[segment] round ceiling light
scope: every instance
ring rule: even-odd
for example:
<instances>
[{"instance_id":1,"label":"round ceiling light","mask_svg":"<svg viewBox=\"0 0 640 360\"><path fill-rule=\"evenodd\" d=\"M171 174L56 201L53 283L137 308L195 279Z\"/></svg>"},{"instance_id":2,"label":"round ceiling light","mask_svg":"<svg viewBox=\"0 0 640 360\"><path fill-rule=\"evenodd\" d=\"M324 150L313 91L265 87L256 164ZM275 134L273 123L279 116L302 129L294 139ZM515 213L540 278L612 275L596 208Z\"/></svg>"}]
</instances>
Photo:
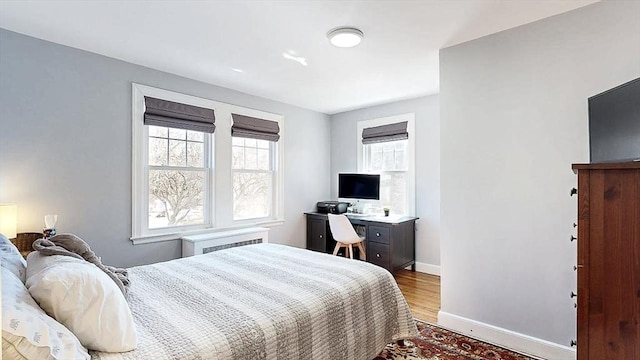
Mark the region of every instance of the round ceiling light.
<instances>
[{"instance_id":1,"label":"round ceiling light","mask_svg":"<svg viewBox=\"0 0 640 360\"><path fill-rule=\"evenodd\" d=\"M328 32L327 36L333 46L346 48L349 47L353 47L359 44L362 40L364 35L362 31L356 28L350 27L339 27Z\"/></svg>"}]
</instances>

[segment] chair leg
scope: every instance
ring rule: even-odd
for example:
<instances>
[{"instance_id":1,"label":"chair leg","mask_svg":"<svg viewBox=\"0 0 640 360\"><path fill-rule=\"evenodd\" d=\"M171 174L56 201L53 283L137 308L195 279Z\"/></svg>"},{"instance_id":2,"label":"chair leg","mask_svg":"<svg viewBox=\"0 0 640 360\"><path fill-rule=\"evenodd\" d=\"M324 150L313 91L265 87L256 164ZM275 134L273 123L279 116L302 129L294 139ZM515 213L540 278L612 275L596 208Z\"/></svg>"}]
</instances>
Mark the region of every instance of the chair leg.
<instances>
[{"instance_id":1,"label":"chair leg","mask_svg":"<svg viewBox=\"0 0 640 360\"><path fill-rule=\"evenodd\" d=\"M333 252L334 257L336 255L337 255L338 252L342 244L339 242L337 242Z\"/></svg>"},{"instance_id":2,"label":"chair leg","mask_svg":"<svg viewBox=\"0 0 640 360\"><path fill-rule=\"evenodd\" d=\"M357 246L360 251L360 259L366 261L366 253L362 242L358 243L357 242Z\"/></svg>"},{"instance_id":3,"label":"chair leg","mask_svg":"<svg viewBox=\"0 0 640 360\"><path fill-rule=\"evenodd\" d=\"M349 251L350 259L353 259L353 249L352 244L349 244L348 249L349 247Z\"/></svg>"}]
</instances>

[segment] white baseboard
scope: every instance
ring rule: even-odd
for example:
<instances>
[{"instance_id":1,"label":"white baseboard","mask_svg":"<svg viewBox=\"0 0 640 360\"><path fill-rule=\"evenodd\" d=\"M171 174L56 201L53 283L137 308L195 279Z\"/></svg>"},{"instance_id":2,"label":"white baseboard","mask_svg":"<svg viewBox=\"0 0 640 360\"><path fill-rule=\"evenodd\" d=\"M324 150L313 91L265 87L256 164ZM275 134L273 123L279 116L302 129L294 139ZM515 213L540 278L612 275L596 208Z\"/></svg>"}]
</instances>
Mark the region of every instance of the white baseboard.
<instances>
[{"instance_id":1,"label":"white baseboard","mask_svg":"<svg viewBox=\"0 0 640 360\"><path fill-rule=\"evenodd\" d=\"M481 340L523 353L544 359L563 360L574 360L576 357L576 351L570 347L564 346L544 340L491 325L466 318L445 312L439 310L438 317L438 325L477 339Z\"/></svg>"},{"instance_id":2,"label":"white baseboard","mask_svg":"<svg viewBox=\"0 0 640 360\"><path fill-rule=\"evenodd\" d=\"M434 265L426 263L418 262L416 262L415 265L416 271L419 272L440 276L441 275L440 270L440 266L438 265Z\"/></svg>"}]
</instances>

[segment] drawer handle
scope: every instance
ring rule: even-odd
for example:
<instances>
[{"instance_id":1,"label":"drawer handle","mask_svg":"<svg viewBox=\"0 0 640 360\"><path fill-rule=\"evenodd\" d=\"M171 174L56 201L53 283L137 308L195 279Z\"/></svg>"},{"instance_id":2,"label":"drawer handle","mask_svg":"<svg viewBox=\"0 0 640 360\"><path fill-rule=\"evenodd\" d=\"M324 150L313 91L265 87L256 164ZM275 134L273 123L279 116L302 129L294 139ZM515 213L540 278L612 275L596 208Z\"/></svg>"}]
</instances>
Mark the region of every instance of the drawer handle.
<instances>
[{"instance_id":1,"label":"drawer handle","mask_svg":"<svg viewBox=\"0 0 640 360\"><path fill-rule=\"evenodd\" d=\"M575 236L571 235L570 237L570 241L572 242L577 239Z\"/></svg>"},{"instance_id":2,"label":"drawer handle","mask_svg":"<svg viewBox=\"0 0 640 360\"><path fill-rule=\"evenodd\" d=\"M379 258L382 256L378 253L376 253L376 257Z\"/></svg>"},{"instance_id":3,"label":"drawer handle","mask_svg":"<svg viewBox=\"0 0 640 360\"><path fill-rule=\"evenodd\" d=\"M323 237L323 235L319 235L319 238L322 239Z\"/></svg>"},{"instance_id":4,"label":"drawer handle","mask_svg":"<svg viewBox=\"0 0 640 360\"><path fill-rule=\"evenodd\" d=\"M570 196L576 195L578 192L579 191L575 188L572 188L570 191Z\"/></svg>"},{"instance_id":5,"label":"drawer handle","mask_svg":"<svg viewBox=\"0 0 640 360\"><path fill-rule=\"evenodd\" d=\"M376 234L377 237L380 237L380 233L378 231Z\"/></svg>"},{"instance_id":6,"label":"drawer handle","mask_svg":"<svg viewBox=\"0 0 640 360\"><path fill-rule=\"evenodd\" d=\"M571 290L570 298L578 297L577 296L577 294L572 291Z\"/></svg>"},{"instance_id":7,"label":"drawer handle","mask_svg":"<svg viewBox=\"0 0 640 360\"><path fill-rule=\"evenodd\" d=\"M577 342L575 340L571 340L570 344L572 348L573 347L577 346Z\"/></svg>"}]
</instances>

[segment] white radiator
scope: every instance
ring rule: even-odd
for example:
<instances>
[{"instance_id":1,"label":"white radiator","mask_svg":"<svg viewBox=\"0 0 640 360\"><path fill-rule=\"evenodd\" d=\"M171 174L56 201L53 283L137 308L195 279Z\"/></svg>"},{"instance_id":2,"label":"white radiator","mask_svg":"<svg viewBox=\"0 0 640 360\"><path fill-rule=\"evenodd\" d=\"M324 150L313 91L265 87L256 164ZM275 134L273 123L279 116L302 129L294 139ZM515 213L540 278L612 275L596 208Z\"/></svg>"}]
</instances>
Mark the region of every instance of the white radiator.
<instances>
[{"instance_id":1,"label":"white radiator","mask_svg":"<svg viewBox=\"0 0 640 360\"><path fill-rule=\"evenodd\" d=\"M268 243L268 228L260 227L252 227L246 228L195 235L182 237L182 257L187 257L196 255L205 254L210 252L238 246L259 243Z\"/></svg>"}]
</instances>

